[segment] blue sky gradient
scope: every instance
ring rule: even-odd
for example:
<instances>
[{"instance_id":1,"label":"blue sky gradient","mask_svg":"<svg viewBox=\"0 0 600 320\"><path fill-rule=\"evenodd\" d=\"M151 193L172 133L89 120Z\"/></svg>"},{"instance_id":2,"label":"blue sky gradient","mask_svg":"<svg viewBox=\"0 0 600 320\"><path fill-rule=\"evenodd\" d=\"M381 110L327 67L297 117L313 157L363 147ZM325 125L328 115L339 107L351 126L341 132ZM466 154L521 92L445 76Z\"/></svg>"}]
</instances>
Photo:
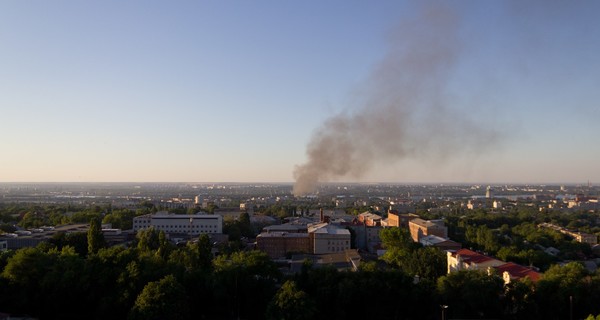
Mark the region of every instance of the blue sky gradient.
<instances>
[{"instance_id":1,"label":"blue sky gradient","mask_svg":"<svg viewBox=\"0 0 600 320\"><path fill-rule=\"evenodd\" d=\"M0 11L0 182L34 181L239 181L290 182L295 165L306 162L306 146L315 130L330 117L356 107L377 63L386 55L397 29L405 19L414 19L421 7L440 2L368 1L112 1L92 2L70 1L2 1ZM495 128L501 138L482 153L472 152L429 161L411 158L379 164L358 178L342 176L341 181L428 182L510 182L533 183L600 182L599 118L600 114L600 1L458 1L450 3L460 21L460 55L446 86L447 102L482 126Z\"/></svg>"}]
</instances>

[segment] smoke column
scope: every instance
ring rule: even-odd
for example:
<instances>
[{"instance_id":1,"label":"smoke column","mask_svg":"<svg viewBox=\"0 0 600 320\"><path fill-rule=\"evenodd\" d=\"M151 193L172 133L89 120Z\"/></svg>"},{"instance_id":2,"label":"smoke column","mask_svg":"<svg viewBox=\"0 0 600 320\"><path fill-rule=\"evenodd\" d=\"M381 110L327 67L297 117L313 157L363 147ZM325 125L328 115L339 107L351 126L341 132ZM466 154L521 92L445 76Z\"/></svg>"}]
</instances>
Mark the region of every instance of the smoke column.
<instances>
[{"instance_id":1,"label":"smoke column","mask_svg":"<svg viewBox=\"0 0 600 320\"><path fill-rule=\"evenodd\" d=\"M445 91L454 67L457 63L462 45L458 38L459 16L450 8L438 5L423 6L416 18L401 24L390 34L388 52L373 70L364 89L365 94L358 107L338 114L326 120L314 133L307 147L307 162L296 166L294 172L295 183L293 193L298 196L314 193L319 183L343 177L359 178L379 163L394 163L406 158L445 157L459 151L484 147L494 138L494 132L479 126L464 114L450 106L450 99Z\"/></svg>"}]
</instances>

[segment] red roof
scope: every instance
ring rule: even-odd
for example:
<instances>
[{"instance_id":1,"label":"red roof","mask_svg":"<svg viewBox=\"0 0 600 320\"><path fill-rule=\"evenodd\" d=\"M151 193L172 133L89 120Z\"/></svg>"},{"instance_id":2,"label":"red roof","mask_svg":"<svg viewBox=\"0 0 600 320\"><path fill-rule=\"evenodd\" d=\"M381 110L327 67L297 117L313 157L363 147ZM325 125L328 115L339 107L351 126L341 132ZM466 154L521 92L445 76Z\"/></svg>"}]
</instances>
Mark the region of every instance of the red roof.
<instances>
[{"instance_id":1,"label":"red roof","mask_svg":"<svg viewBox=\"0 0 600 320\"><path fill-rule=\"evenodd\" d=\"M466 263L475 263L477 264L487 262L487 261L496 260L496 259L478 253L470 250L468 249L461 249L456 251L456 255L461 257L462 261Z\"/></svg>"},{"instance_id":2,"label":"red roof","mask_svg":"<svg viewBox=\"0 0 600 320\"><path fill-rule=\"evenodd\" d=\"M521 279L525 277L529 277L533 281L535 282L539 280L541 276L539 273L530 268L523 266L510 262L497 267L496 268L499 274L503 274L504 272L508 272L511 278L517 279Z\"/></svg>"}]
</instances>

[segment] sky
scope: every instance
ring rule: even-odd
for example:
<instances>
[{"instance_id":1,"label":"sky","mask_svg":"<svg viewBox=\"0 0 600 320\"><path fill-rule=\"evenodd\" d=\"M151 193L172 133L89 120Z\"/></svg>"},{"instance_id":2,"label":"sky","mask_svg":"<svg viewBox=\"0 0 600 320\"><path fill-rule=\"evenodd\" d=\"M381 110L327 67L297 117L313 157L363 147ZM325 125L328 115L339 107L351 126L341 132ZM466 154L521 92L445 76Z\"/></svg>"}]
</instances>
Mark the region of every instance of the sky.
<instances>
[{"instance_id":1,"label":"sky","mask_svg":"<svg viewBox=\"0 0 600 320\"><path fill-rule=\"evenodd\" d=\"M294 182L294 169L308 161L307 147L329 120L341 114L367 115L375 75L381 72L382 61L395 54L394 47L416 41L419 48L437 48L419 41L419 31L432 23L421 11L439 7L456 19L456 55L435 90L435 97L456 122L452 147L441 154L432 149L417 156L383 157L356 174L326 177L326 181L425 183L600 183L600 124L600 25L598 1L205 1L15 1L0 1L0 182L141 182L162 181L185 182ZM410 119L410 127L425 132L434 128L427 113ZM494 134L482 144L467 146L481 132ZM397 138L392 136L372 141L373 146ZM444 145L443 139L431 145Z\"/></svg>"}]
</instances>

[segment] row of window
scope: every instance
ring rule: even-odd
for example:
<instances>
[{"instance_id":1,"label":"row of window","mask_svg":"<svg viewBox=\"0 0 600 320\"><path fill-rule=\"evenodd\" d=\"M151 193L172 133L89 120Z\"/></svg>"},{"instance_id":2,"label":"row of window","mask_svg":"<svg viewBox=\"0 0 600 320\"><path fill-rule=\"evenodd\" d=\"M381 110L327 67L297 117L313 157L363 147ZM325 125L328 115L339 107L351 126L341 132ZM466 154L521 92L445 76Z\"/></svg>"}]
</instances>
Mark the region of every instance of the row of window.
<instances>
[{"instance_id":1,"label":"row of window","mask_svg":"<svg viewBox=\"0 0 600 320\"><path fill-rule=\"evenodd\" d=\"M166 228L185 229L189 229L190 227L189 225L155 225L155 227L160 228ZM191 226L192 229L198 229L200 228L205 229L203 228L215 229L218 227L214 225L193 225L195 226Z\"/></svg>"},{"instance_id":2,"label":"row of window","mask_svg":"<svg viewBox=\"0 0 600 320\"><path fill-rule=\"evenodd\" d=\"M327 245L343 245L344 243L344 241L328 241ZM346 245L349 245L349 241L347 239L345 242Z\"/></svg>"},{"instance_id":3,"label":"row of window","mask_svg":"<svg viewBox=\"0 0 600 320\"><path fill-rule=\"evenodd\" d=\"M349 248L333 247L328 247L328 251L331 252L338 252L346 250L344 249L349 249Z\"/></svg>"}]
</instances>

